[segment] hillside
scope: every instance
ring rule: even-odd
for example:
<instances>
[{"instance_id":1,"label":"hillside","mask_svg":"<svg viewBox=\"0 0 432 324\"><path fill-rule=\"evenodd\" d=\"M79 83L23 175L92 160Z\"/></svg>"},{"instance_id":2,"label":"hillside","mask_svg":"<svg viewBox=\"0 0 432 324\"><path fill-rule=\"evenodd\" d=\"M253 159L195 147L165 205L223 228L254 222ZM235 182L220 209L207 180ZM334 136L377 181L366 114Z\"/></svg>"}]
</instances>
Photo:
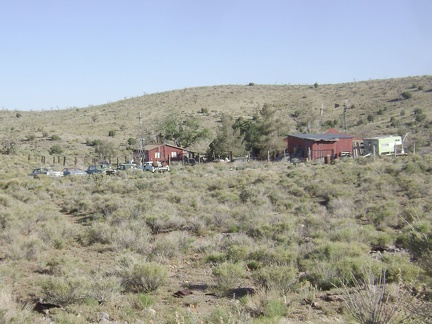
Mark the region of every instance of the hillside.
<instances>
[{"instance_id":1,"label":"hillside","mask_svg":"<svg viewBox=\"0 0 432 324\"><path fill-rule=\"evenodd\" d=\"M19 138L21 154L48 154L48 150L53 144L49 137L55 134L62 139L54 144L60 144L65 150L65 154L75 155L92 154L93 149L85 144L87 140L104 139L113 142L116 146L120 155L124 154L127 139L143 133L147 144L154 141L157 127L164 118L170 115L175 115L181 118L198 118L202 124L214 131L217 127L220 115L224 113L237 117L250 117L265 104L272 104L277 110L277 114L284 123L285 133L324 131L331 124L343 131L343 106L347 103L346 120L346 132L359 137L384 134L409 134L407 144L408 151L416 143L417 149L429 150L430 133L429 124L432 119L432 76L420 76L394 79L376 80L339 84L321 85L264 85L255 84L245 85L227 85L192 88L145 95L85 108L72 108L64 110L38 111L0 111L0 136ZM191 148L204 153L211 139ZM407 99L402 98L402 93L410 93L411 98ZM423 119L416 122L416 115L420 111ZM115 131L115 137L108 137L109 131ZM319 113L324 106L324 115ZM140 113L142 118L139 125Z\"/></svg>"},{"instance_id":2,"label":"hillside","mask_svg":"<svg viewBox=\"0 0 432 324\"><path fill-rule=\"evenodd\" d=\"M391 323L408 319L410 323L430 323L432 311L432 203L432 157L430 147L432 76L315 86L273 85L238 85L195 88L148 95L92 107L50 111L0 111L2 142L16 138L20 141L18 153L0 156L0 323L258 323L375 323L378 316ZM345 99L348 99L347 132L359 136L409 132L407 149L410 154L416 143L416 154L380 158L338 159L333 164L305 163L294 165L286 162L240 161L233 163L201 163L194 166L172 163L171 172L155 173L132 170L120 171L111 176L100 174L51 178L46 176L28 177L31 168L40 162L29 162L26 155L47 155L50 146L56 143L65 149L64 155L92 155L94 148L85 144L92 139L103 139L114 143L119 154L127 154L126 141L140 132L138 117L141 112L142 130L150 142L159 122L169 115L200 118L201 123L214 131L223 112L248 118L266 103L275 106L287 132L320 131L331 124L340 130ZM117 135L107 136L114 129Z\"/></svg>"}]
</instances>

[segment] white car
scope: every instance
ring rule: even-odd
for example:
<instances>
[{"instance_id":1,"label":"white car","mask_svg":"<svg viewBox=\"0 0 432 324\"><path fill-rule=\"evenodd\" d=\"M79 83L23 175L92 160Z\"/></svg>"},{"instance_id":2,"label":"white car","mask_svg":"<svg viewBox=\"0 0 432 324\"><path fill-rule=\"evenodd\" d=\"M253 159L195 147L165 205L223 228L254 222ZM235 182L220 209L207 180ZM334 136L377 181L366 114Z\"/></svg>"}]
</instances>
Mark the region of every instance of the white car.
<instances>
[{"instance_id":1,"label":"white car","mask_svg":"<svg viewBox=\"0 0 432 324\"><path fill-rule=\"evenodd\" d=\"M151 171L152 173L157 172L165 172L165 171L169 172L170 170L170 169L169 165L163 166L161 162L157 161L155 164L153 161L147 161L149 162L145 162L143 168L144 171ZM155 165L156 163L156 167Z\"/></svg>"},{"instance_id":2,"label":"white car","mask_svg":"<svg viewBox=\"0 0 432 324\"><path fill-rule=\"evenodd\" d=\"M59 177L63 176L63 172L59 171L56 171L51 168L48 168L43 167L39 168L33 169L33 171L28 175L34 177L41 175L44 175L52 177Z\"/></svg>"}]
</instances>

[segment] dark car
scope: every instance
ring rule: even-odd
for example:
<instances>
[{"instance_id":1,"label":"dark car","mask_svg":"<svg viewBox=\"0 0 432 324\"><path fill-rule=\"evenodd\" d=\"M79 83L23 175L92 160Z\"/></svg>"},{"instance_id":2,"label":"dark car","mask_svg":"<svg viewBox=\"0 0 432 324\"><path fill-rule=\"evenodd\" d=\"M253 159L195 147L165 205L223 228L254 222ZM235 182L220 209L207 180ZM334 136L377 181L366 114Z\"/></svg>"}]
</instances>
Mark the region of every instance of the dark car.
<instances>
[{"instance_id":1,"label":"dark car","mask_svg":"<svg viewBox=\"0 0 432 324\"><path fill-rule=\"evenodd\" d=\"M138 166L134 163L122 163L124 164L120 164L117 168L117 170L121 170L123 171L133 169L138 169Z\"/></svg>"},{"instance_id":2,"label":"dark car","mask_svg":"<svg viewBox=\"0 0 432 324\"><path fill-rule=\"evenodd\" d=\"M77 168L66 168L64 169L63 170L63 174L64 176L71 175L79 175L77 176L83 175L87 175L89 174L85 171L81 169Z\"/></svg>"},{"instance_id":3,"label":"dark car","mask_svg":"<svg viewBox=\"0 0 432 324\"><path fill-rule=\"evenodd\" d=\"M102 173L107 175L111 175L116 173L116 170L111 169L107 164L99 164L95 165L90 165L87 170L87 174L91 174Z\"/></svg>"}]
</instances>

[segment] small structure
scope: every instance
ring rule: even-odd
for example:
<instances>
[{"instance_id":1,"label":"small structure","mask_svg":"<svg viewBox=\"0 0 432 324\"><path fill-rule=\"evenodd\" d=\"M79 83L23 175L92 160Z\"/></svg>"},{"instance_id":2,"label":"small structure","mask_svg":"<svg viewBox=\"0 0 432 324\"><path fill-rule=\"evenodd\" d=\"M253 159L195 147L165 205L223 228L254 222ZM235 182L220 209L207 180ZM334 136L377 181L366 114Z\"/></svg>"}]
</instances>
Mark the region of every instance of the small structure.
<instances>
[{"instance_id":1,"label":"small structure","mask_svg":"<svg viewBox=\"0 0 432 324\"><path fill-rule=\"evenodd\" d=\"M363 141L364 148L363 153L365 155L369 154L386 155L394 154L403 153L402 139L401 136L396 136L392 135L390 136L380 136L369 138L365 138Z\"/></svg>"},{"instance_id":2,"label":"small structure","mask_svg":"<svg viewBox=\"0 0 432 324\"><path fill-rule=\"evenodd\" d=\"M152 161L165 162L176 161L181 161L185 158L191 158L193 154L189 151L184 149L183 148L168 144L150 144L144 146L142 151L140 150L134 150L134 160L142 163ZM140 160L143 159L143 161Z\"/></svg>"},{"instance_id":3,"label":"small structure","mask_svg":"<svg viewBox=\"0 0 432 324\"><path fill-rule=\"evenodd\" d=\"M291 157L303 158L311 160L316 160L316 159L329 157L332 159L337 157L348 156L352 156L352 148L353 136L348 135L338 132L334 129L329 129L328 131L322 134L296 134L288 135L287 139L288 151Z\"/></svg>"}]
</instances>

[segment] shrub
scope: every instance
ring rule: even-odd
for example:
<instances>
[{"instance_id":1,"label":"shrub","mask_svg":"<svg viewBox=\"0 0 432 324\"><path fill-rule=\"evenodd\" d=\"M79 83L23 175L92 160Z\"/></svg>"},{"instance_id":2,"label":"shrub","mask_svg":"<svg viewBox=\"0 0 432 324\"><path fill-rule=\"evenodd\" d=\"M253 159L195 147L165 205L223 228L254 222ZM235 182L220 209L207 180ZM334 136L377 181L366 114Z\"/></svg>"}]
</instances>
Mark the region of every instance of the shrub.
<instances>
[{"instance_id":1,"label":"shrub","mask_svg":"<svg viewBox=\"0 0 432 324\"><path fill-rule=\"evenodd\" d=\"M61 137L58 135L52 135L50 139L53 141L57 141L61 140Z\"/></svg>"},{"instance_id":2,"label":"shrub","mask_svg":"<svg viewBox=\"0 0 432 324\"><path fill-rule=\"evenodd\" d=\"M401 96L405 99L410 99L412 97L412 93L408 91L406 91L402 93Z\"/></svg>"},{"instance_id":3,"label":"shrub","mask_svg":"<svg viewBox=\"0 0 432 324\"><path fill-rule=\"evenodd\" d=\"M116 131L114 130L110 130L108 134L108 136L113 137L115 137L116 133Z\"/></svg>"},{"instance_id":4,"label":"shrub","mask_svg":"<svg viewBox=\"0 0 432 324\"><path fill-rule=\"evenodd\" d=\"M273 266L259 269L258 271L254 272L253 277L256 283L268 291L275 290L280 291L284 296L296 282L296 274L293 268L286 266Z\"/></svg>"},{"instance_id":5,"label":"shrub","mask_svg":"<svg viewBox=\"0 0 432 324\"><path fill-rule=\"evenodd\" d=\"M63 305L64 306L76 303L80 301L85 297L89 282L86 279L78 277L50 277L41 281L40 285L44 298L47 302Z\"/></svg>"},{"instance_id":6,"label":"shrub","mask_svg":"<svg viewBox=\"0 0 432 324\"><path fill-rule=\"evenodd\" d=\"M22 116L22 114L18 112L16 114L16 118L21 118Z\"/></svg>"},{"instance_id":7,"label":"shrub","mask_svg":"<svg viewBox=\"0 0 432 324\"><path fill-rule=\"evenodd\" d=\"M266 304L264 306L264 312L265 316L272 318L277 317L281 317L285 315L286 315L287 309L287 308L284 302L280 300L268 300Z\"/></svg>"},{"instance_id":8,"label":"shrub","mask_svg":"<svg viewBox=\"0 0 432 324\"><path fill-rule=\"evenodd\" d=\"M36 135L34 134L27 134L26 136L26 140L28 141L32 141L36 139Z\"/></svg>"},{"instance_id":9,"label":"shrub","mask_svg":"<svg viewBox=\"0 0 432 324\"><path fill-rule=\"evenodd\" d=\"M156 290L157 289L166 282L168 272L166 268L159 264L154 262L140 262L133 260L123 260L120 264L121 269L118 274L121 278L122 285L126 291L138 293L144 293Z\"/></svg>"},{"instance_id":10,"label":"shrub","mask_svg":"<svg viewBox=\"0 0 432 324\"><path fill-rule=\"evenodd\" d=\"M59 145L53 145L49 150L49 154L51 155L62 154L63 152L63 148Z\"/></svg>"},{"instance_id":11,"label":"shrub","mask_svg":"<svg viewBox=\"0 0 432 324\"><path fill-rule=\"evenodd\" d=\"M237 263L223 262L225 263L220 264L213 268L212 272L216 279L218 287L221 291L226 291L233 288L237 287L241 279L245 274L245 269L243 264Z\"/></svg>"},{"instance_id":12,"label":"shrub","mask_svg":"<svg viewBox=\"0 0 432 324\"><path fill-rule=\"evenodd\" d=\"M392 323L398 318L402 323L401 316L406 317L399 311L403 308L401 306L407 303L409 296L402 291L398 285L389 286L386 282L386 274L384 270L380 275L377 276L371 272L365 273L364 279L360 280L354 279L356 289L352 290L343 284L344 298L349 314L359 323Z\"/></svg>"},{"instance_id":13,"label":"shrub","mask_svg":"<svg viewBox=\"0 0 432 324\"><path fill-rule=\"evenodd\" d=\"M121 288L121 282L119 278L114 276L106 276L102 274L97 274L96 276L92 276L92 279L89 285L89 288L85 294L88 298L92 298L96 300L99 304L103 304L115 300L120 296Z\"/></svg>"},{"instance_id":14,"label":"shrub","mask_svg":"<svg viewBox=\"0 0 432 324\"><path fill-rule=\"evenodd\" d=\"M36 322L34 318L32 318L32 310L28 305L24 306L20 303L16 301L16 298L8 288L0 287L0 323L27 323Z\"/></svg>"},{"instance_id":15,"label":"shrub","mask_svg":"<svg viewBox=\"0 0 432 324\"><path fill-rule=\"evenodd\" d=\"M136 145L137 141L136 138L129 138L127 141L128 145L132 146Z\"/></svg>"}]
</instances>

